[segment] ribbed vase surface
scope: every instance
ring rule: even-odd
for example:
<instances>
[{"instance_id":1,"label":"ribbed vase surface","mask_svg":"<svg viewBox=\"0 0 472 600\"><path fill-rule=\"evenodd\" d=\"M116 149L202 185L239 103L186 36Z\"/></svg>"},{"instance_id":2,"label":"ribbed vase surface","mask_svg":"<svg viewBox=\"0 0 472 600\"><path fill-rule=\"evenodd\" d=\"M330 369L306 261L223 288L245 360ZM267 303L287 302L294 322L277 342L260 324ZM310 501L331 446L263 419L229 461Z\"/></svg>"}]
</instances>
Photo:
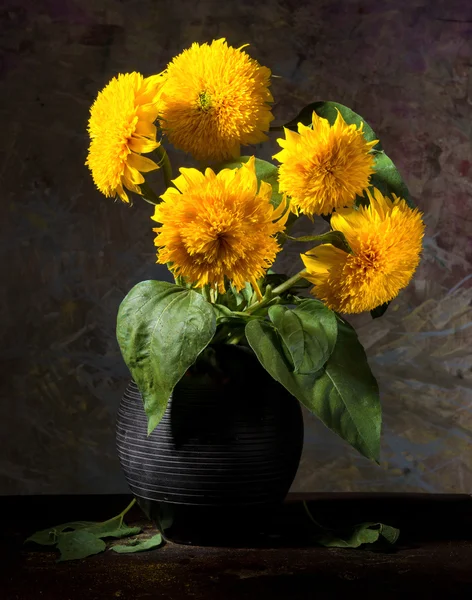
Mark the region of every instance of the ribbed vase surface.
<instances>
[{"instance_id":1,"label":"ribbed vase surface","mask_svg":"<svg viewBox=\"0 0 472 600\"><path fill-rule=\"evenodd\" d=\"M147 422L141 395L135 383L131 382L122 398L117 421L117 448L121 464L130 488L138 499L196 506L241 506L271 504L282 501L287 493L297 471L303 443L303 419L298 401L269 376L250 349L239 346L223 345L215 348L217 367L212 369L196 367L189 370L174 389L162 421L148 437Z\"/></svg>"}]
</instances>

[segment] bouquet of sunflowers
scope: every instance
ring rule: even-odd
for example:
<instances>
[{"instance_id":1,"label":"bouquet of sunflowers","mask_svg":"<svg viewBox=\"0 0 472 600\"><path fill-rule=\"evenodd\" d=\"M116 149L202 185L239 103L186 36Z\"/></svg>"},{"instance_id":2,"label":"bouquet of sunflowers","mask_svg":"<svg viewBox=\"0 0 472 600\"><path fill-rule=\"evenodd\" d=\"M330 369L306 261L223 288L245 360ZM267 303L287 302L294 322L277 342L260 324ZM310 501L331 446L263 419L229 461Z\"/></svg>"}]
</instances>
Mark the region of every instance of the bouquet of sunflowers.
<instances>
[{"instance_id":1,"label":"bouquet of sunflowers","mask_svg":"<svg viewBox=\"0 0 472 600\"><path fill-rule=\"evenodd\" d=\"M89 131L91 140L87 162L96 186L105 195L131 204L130 192L155 205L153 217L158 263L167 264L176 282L145 281L135 286L124 299L118 313L117 338L125 361L142 394L150 434L159 423L175 386L197 359L219 343L250 346L266 371L330 428L368 458L379 461L381 414L378 388L357 335L343 315L371 311L374 318L383 314L391 300L409 283L419 263L424 229L421 213L414 207L401 177L371 128L353 110L333 102L313 102L284 126L272 127L271 71L254 60L242 48L232 48L222 38L209 44L194 44L172 60L164 72L146 78L136 72L118 75L101 91L91 109ZM291 278L270 269L286 242L312 242L312 248L300 255L300 270ZM274 164L252 156L240 156L240 147L266 142L270 131L282 131ZM288 233L297 219L325 218L331 230L324 234L295 238ZM181 168L175 179L166 150L167 143L194 156L200 168ZM146 180L146 173L161 168L166 190L159 198Z\"/></svg>"}]
</instances>

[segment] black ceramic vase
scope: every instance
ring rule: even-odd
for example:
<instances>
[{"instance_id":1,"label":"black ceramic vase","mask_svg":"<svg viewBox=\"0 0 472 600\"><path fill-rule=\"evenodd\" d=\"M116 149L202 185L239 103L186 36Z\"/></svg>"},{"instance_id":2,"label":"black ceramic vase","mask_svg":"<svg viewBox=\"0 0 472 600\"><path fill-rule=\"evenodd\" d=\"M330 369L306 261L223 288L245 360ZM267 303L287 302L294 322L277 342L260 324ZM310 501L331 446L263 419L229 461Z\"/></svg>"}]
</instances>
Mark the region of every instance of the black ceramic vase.
<instances>
[{"instance_id":1,"label":"black ceramic vase","mask_svg":"<svg viewBox=\"0 0 472 600\"><path fill-rule=\"evenodd\" d=\"M117 424L117 446L120 462L131 490L147 516L155 522L166 539L182 543L225 545L246 543L253 539L267 515L284 500L298 468L303 442L303 419L298 401L269 375L249 348L233 345L220 345L209 348L174 388L163 419L151 435L147 436L147 421L140 393L134 381L128 386L119 408Z\"/></svg>"}]
</instances>

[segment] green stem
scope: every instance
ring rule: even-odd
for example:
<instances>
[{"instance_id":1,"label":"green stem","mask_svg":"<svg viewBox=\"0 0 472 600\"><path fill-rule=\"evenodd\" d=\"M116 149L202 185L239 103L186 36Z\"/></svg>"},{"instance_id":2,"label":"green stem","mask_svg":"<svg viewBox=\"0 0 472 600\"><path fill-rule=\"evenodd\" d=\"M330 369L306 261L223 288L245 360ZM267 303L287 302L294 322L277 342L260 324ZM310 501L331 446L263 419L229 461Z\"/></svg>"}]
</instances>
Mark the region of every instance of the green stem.
<instances>
[{"instance_id":1,"label":"green stem","mask_svg":"<svg viewBox=\"0 0 472 600\"><path fill-rule=\"evenodd\" d=\"M227 340L229 335L230 335L230 329L226 326L223 325L220 330L215 335L211 343L215 344L223 341Z\"/></svg>"},{"instance_id":2,"label":"green stem","mask_svg":"<svg viewBox=\"0 0 472 600\"><path fill-rule=\"evenodd\" d=\"M283 283L272 290L271 298L263 299L253 304L247 309L246 313L250 314L269 303L272 298L279 295L288 290L297 282L304 277L305 270L303 270L293 276Z\"/></svg>"},{"instance_id":3,"label":"green stem","mask_svg":"<svg viewBox=\"0 0 472 600\"><path fill-rule=\"evenodd\" d=\"M283 246L284 244L290 237L288 234L291 229L296 222L300 217L291 212L288 218L284 231L277 234L277 241L280 246Z\"/></svg>"},{"instance_id":4,"label":"green stem","mask_svg":"<svg viewBox=\"0 0 472 600\"><path fill-rule=\"evenodd\" d=\"M172 172L172 168L169 157L162 144L155 150L160 159L158 163L162 170L165 185L166 189L172 185L172 179L173 175Z\"/></svg>"},{"instance_id":5,"label":"green stem","mask_svg":"<svg viewBox=\"0 0 472 600\"><path fill-rule=\"evenodd\" d=\"M326 528L316 521L309 510L308 507L307 503L304 501L303 502L303 506L306 513L308 517L319 529L323 530L327 530L327 528Z\"/></svg>"},{"instance_id":6,"label":"green stem","mask_svg":"<svg viewBox=\"0 0 472 600\"><path fill-rule=\"evenodd\" d=\"M231 337L227 342L229 344L237 345L244 337L244 333L240 334L237 334Z\"/></svg>"},{"instance_id":7,"label":"green stem","mask_svg":"<svg viewBox=\"0 0 472 600\"><path fill-rule=\"evenodd\" d=\"M156 150L159 159L157 162L162 171L164 182L166 189L172 185L172 167L168 156L163 146L161 144ZM144 182L139 185L142 193L142 199L150 204L155 205L159 204L162 200L152 189L147 182Z\"/></svg>"},{"instance_id":8,"label":"green stem","mask_svg":"<svg viewBox=\"0 0 472 600\"><path fill-rule=\"evenodd\" d=\"M210 292L210 288L208 284L205 284L202 288L202 295L207 302L211 304L212 302L212 300Z\"/></svg>"},{"instance_id":9,"label":"green stem","mask_svg":"<svg viewBox=\"0 0 472 600\"><path fill-rule=\"evenodd\" d=\"M285 291L289 289L297 282L304 277L307 271L303 270L294 275L286 281L275 288L272 292L273 295L279 295Z\"/></svg>"},{"instance_id":10,"label":"green stem","mask_svg":"<svg viewBox=\"0 0 472 600\"><path fill-rule=\"evenodd\" d=\"M136 503L136 498L133 498L133 499L129 505L118 515L123 518Z\"/></svg>"},{"instance_id":11,"label":"green stem","mask_svg":"<svg viewBox=\"0 0 472 600\"><path fill-rule=\"evenodd\" d=\"M120 513L115 517L113 517L105 521L104 522L104 523L108 523L115 520L117 518L121 519L120 520L120 524L124 523L123 522L123 518L136 503L136 498L133 498L133 499L129 505Z\"/></svg>"}]
</instances>

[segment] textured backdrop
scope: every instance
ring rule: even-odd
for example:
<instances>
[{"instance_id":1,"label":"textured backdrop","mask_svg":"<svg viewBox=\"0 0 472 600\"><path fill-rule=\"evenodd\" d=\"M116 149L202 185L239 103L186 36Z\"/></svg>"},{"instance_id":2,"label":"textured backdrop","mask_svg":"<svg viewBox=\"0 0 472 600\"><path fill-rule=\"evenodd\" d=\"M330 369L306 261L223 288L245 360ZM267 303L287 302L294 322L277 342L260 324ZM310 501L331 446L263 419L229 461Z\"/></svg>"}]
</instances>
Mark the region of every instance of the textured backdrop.
<instances>
[{"instance_id":1,"label":"textured backdrop","mask_svg":"<svg viewBox=\"0 0 472 600\"><path fill-rule=\"evenodd\" d=\"M424 259L412 284L391 306L385 317L374 322L366 314L354 320L380 384L385 416L382 466L378 467L359 456L314 419L306 415L306 445L295 489L310 491L393 491L472 492L472 200L472 6L468 0L319 0L239 1L199 0L4 0L0 13L1 142L0 146L2 279L1 306L0 493L102 493L127 490L114 450L114 418L128 376L113 335L118 304L133 284L145 278L166 278L166 271L155 265L149 206L137 200L133 209L104 198L95 190L84 164L87 146L86 126L89 107L99 89L116 73L137 70L147 75L160 71L173 56L191 44L225 36L232 46L250 43L249 53L281 77L273 81L277 122L293 117L304 104L316 100L335 100L354 108L371 124L404 177L427 222ZM298 268L293 248L284 258L284 268L293 272ZM276 147L274 140L256 150L259 156L269 158ZM190 164L187 158L172 152L172 160Z\"/></svg>"}]
</instances>

